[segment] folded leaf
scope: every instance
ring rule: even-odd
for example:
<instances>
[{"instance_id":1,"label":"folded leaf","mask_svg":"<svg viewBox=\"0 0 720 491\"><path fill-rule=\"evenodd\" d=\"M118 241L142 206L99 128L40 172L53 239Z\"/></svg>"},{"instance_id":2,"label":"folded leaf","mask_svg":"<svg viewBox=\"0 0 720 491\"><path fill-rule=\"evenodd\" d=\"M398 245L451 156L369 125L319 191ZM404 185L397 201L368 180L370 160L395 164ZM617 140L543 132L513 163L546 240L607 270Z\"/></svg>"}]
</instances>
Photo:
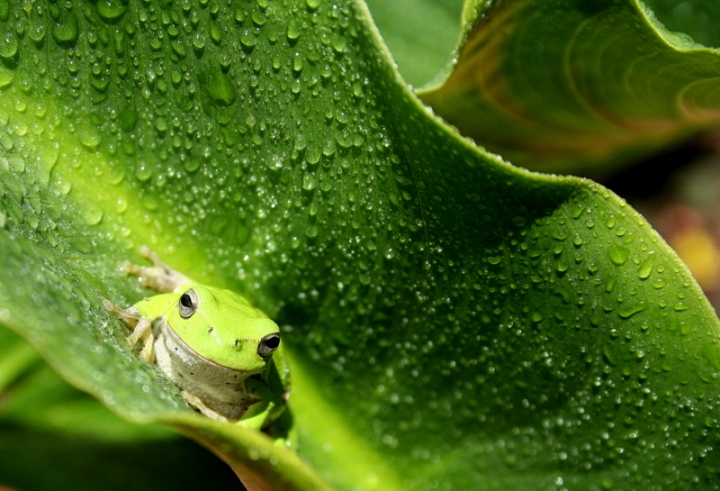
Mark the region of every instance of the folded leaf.
<instances>
[{"instance_id":1,"label":"folded leaf","mask_svg":"<svg viewBox=\"0 0 720 491\"><path fill-rule=\"evenodd\" d=\"M422 98L442 117L488 149L532 170L595 176L607 175L620 166L655 153L701 132L716 127L720 122L720 94L717 90L717 79L720 74L720 52L697 43L685 34L668 31L650 8L638 0L624 0L611 2L570 0L526 0L492 3L476 0L467 3L465 9L473 26L460 46L458 64L441 86L422 94ZM714 1L693 1L699 17L719 15ZM667 12L669 2L656 0L646 4ZM697 27L692 32L700 41L702 29Z\"/></svg>"},{"instance_id":2,"label":"folded leaf","mask_svg":"<svg viewBox=\"0 0 720 491\"><path fill-rule=\"evenodd\" d=\"M657 489L712 482L717 470L718 319L686 269L645 221L616 196L590 181L530 174L479 150L433 117L399 79L360 2L287 1L171 3L141 1L12 5L1 25L18 46L3 61L5 81L0 93L1 262L0 321L24 335L62 376L131 421L171 423L219 454L250 483L260 489L328 489L317 474L338 489L537 489L563 485L577 489ZM104 297L126 306L149 294L119 270L123 260L141 261L136 248L147 243L171 266L201 281L235 288L280 322L295 382L289 403L299 435L298 453L273 445L264 435L195 415L152 365L145 364L125 345L126 328L101 308Z\"/></svg>"}]
</instances>

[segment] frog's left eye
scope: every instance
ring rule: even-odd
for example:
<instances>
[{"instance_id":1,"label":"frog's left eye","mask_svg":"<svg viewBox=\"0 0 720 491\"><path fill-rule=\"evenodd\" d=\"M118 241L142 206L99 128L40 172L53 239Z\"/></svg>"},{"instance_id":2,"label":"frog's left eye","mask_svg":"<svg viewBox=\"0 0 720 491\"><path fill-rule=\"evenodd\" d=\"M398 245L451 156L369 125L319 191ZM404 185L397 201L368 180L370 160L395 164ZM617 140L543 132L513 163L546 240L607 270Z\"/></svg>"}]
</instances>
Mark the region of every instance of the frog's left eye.
<instances>
[{"instance_id":1,"label":"frog's left eye","mask_svg":"<svg viewBox=\"0 0 720 491\"><path fill-rule=\"evenodd\" d=\"M262 338L258 347L258 355L264 358L270 355L279 347L280 341L280 337L279 333L272 333Z\"/></svg>"},{"instance_id":2,"label":"frog's left eye","mask_svg":"<svg viewBox=\"0 0 720 491\"><path fill-rule=\"evenodd\" d=\"M196 293L193 289L189 289L189 290L182 294L179 300L178 304L180 317L184 319L190 318L196 311L198 307L198 301Z\"/></svg>"}]
</instances>

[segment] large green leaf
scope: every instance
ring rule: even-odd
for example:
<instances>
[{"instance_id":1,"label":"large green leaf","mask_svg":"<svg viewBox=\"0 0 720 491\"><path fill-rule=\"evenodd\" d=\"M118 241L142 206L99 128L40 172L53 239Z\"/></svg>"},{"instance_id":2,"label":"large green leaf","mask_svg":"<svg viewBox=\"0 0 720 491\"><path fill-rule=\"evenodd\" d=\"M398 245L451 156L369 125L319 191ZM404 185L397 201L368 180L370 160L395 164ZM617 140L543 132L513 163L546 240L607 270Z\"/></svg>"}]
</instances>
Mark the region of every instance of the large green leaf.
<instances>
[{"instance_id":1,"label":"large green leaf","mask_svg":"<svg viewBox=\"0 0 720 491\"><path fill-rule=\"evenodd\" d=\"M372 14L372 18L398 66L398 70L406 81L416 87L420 87L430 83L448 65L452 53L458 42L461 31L460 22L463 0L368 0L367 4Z\"/></svg>"},{"instance_id":2,"label":"large green leaf","mask_svg":"<svg viewBox=\"0 0 720 491\"><path fill-rule=\"evenodd\" d=\"M692 2L661 0L642 1L528 0L489 3L484 0L470 0L466 6L466 16L475 23L460 46L460 56L454 69L442 86L422 94L422 99L433 107L435 112L490 150L533 170L598 176L614 171L618 166L662 150L682 140L717 126L720 122L718 80L720 76L720 52L697 43L703 42L717 47L716 30L702 27L720 22L720 11L715 0L696 0ZM683 34L666 30L663 21L671 29L688 29Z\"/></svg>"},{"instance_id":3,"label":"large green leaf","mask_svg":"<svg viewBox=\"0 0 720 491\"><path fill-rule=\"evenodd\" d=\"M231 471L208 452L160 425L134 425L119 418L89 396L71 387L45 365L36 363L38 356L31 348L6 329L0 327L0 380L13 382L0 389L0 485L11 486L16 489L133 490L186 489L207 486L217 490L238 488L237 481Z\"/></svg>"},{"instance_id":4,"label":"large green leaf","mask_svg":"<svg viewBox=\"0 0 720 491\"><path fill-rule=\"evenodd\" d=\"M684 488L694 482L713 489L718 467L718 320L686 269L644 220L614 195L590 181L536 175L512 167L463 140L429 113L399 79L359 1L157 2L153 0L87 3L0 4L3 37L0 103L0 251L0 321L23 335L62 376L130 421L171 423L219 454L256 489L325 489L314 470L338 489L531 489L556 487L638 489ZM262 434L196 416L178 397L178 390L126 348L124 326L101 309L103 297L128 306L149 293L119 271L122 260L141 261L136 248L150 244L169 264L198 279L238 289L279 321L291 359L294 387L290 402L299 436L299 454L276 446Z\"/></svg>"}]
</instances>

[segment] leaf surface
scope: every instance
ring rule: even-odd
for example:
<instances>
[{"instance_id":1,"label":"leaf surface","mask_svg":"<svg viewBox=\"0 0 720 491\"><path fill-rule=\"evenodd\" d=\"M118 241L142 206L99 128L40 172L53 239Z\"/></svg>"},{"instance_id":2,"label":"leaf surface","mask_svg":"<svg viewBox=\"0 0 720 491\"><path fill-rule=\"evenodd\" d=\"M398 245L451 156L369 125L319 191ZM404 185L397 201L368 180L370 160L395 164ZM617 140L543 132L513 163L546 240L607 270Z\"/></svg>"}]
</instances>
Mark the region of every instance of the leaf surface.
<instances>
[{"instance_id":1,"label":"leaf surface","mask_svg":"<svg viewBox=\"0 0 720 491\"><path fill-rule=\"evenodd\" d=\"M588 180L542 176L514 168L462 139L430 114L399 79L360 2L266 1L238 3L116 2L14 5L0 19L16 49L2 59L5 81L0 96L1 251L0 322L21 333L62 376L131 421L171 423L219 454L256 489L329 489L318 476L338 489L498 489L533 489L564 485L576 489L665 489L694 481L712 489L717 466L718 319L684 266L644 220L616 196ZM126 328L102 309L103 297L128 306L150 293L119 271L122 260L141 261L136 249L147 243L169 264L198 280L237 289L280 323L295 382L290 402L299 436L299 454L273 445L264 435L197 416L181 400L176 389L126 347Z\"/></svg>"},{"instance_id":2,"label":"leaf surface","mask_svg":"<svg viewBox=\"0 0 720 491\"><path fill-rule=\"evenodd\" d=\"M719 17L715 1L680 2L627 0L616 1L532 0L488 3L476 0L466 3L465 12L473 26L461 43L458 63L443 84L422 94L422 99L434 108L435 112L488 149L532 170L593 176L607 175L619 167L656 153L690 137L716 127L720 121L720 94L716 87L720 74L720 52L699 42L713 43L711 31L700 27ZM671 3L678 12L693 11L691 17L674 17ZM689 29L688 33L669 31L681 27ZM689 18L698 21L691 30Z\"/></svg>"}]
</instances>

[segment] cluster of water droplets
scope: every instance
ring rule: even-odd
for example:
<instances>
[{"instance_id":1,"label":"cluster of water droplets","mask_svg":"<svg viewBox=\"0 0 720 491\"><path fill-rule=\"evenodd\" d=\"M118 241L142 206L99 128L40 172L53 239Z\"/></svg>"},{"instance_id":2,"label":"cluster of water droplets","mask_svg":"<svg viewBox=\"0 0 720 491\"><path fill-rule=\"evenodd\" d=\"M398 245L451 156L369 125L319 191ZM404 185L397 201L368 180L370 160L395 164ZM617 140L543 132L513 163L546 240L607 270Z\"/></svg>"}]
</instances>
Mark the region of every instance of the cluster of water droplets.
<instances>
[{"instance_id":1,"label":"cluster of water droplets","mask_svg":"<svg viewBox=\"0 0 720 491\"><path fill-rule=\"evenodd\" d=\"M145 242L206 250L210 264L240 281L263 307L283 298L281 317L290 341L325 369L329 399L352 402L349 416L386 452L412 448L412 462L451 465L458 452L515 472L532 471L532 465L555 468L558 489L587 472L614 466L621 471L603 477L603 485L648 478L646 470L624 465L645 451L682 449L690 460L704 458L689 444L716 427L717 399L691 391L697 381L709 384L717 380L716 339L689 315L702 303L684 271L666 259L665 248L634 213L603 191L576 194L559 184L542 189L532 180L482 158L438 128L403 90L349 6L316 1L274 2L178 1L21 3L8 8L0 1L0 153L0 228L68 251L91 252L98 243L132 246ZM685 468L674 462L662 475L674 480ZM479 464L473 472L486 479L492 470ZM651 459L667 458L659 451Z\"/></svg>"}]
</instances>

